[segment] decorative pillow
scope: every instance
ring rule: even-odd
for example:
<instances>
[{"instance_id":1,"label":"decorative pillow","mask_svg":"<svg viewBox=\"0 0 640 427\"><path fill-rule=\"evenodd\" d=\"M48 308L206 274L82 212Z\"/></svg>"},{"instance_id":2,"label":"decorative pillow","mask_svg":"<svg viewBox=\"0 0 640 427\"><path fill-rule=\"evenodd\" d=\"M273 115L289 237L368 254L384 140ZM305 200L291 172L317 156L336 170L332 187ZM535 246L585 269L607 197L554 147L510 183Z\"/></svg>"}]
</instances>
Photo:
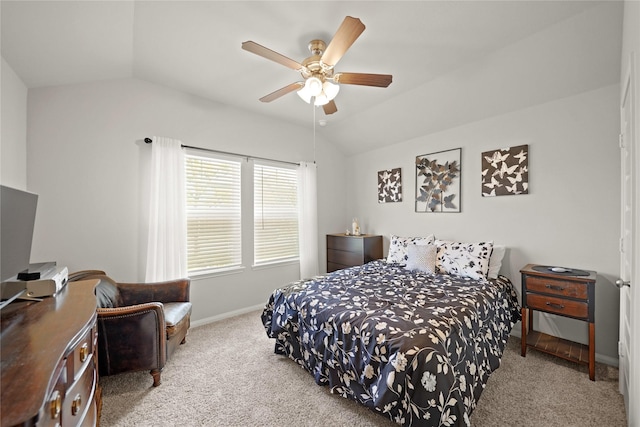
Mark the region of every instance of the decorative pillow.
<instances>
[{"instance_id":1,"label":"decorative pillow","mask_svg":"<svg viewBox=\"0 0 640 427\"><path fill-rule=\"evenodd\" d=\"M432 234L425 237L402 237L391 235L390 240L389 252L388 253L387 262L392 263L397 263L405 265L408 257L407 250L407 246L412 244L415 245L424 245L434 243L434 237Z\"/></svg>"},{"instance_id":2,"label":"decorative pillow","mask_svg":"<svg viewBox=\"0 0 640 427\"><path fill-rule=\"evenodd\" d=\"M493 246L493 241L473 243L454 242L435 240L438 247L438 252L436 264L436 272L478 279L486 278L488 270L489 261Z\"/></svg>"},{"instance_id":3,"label":"decorative pillow","mask_svg":"<svg viewBox=\"0 0 640 427\"><path fill-rule=\"evenodd\" d=\"M406 268L410 270L415 270L427 273L435 273L436 260L438 247L432 244L421 245L413 244L407 246L408 260L407 258Z\"/></svg>"},{"instance_id":4,"label":"decorative pillow","mask_svg":"<svg viewBox=\"0 0 640 427\"><path fill-rule=\"evenodd\" d=\"M505 254L506 250L506 246L502 245L494 245L491 254L489 262L489 266L487 276L488 278L493 279L497 278L502 264L502 260Z\"/></svg>"}]
</instances>

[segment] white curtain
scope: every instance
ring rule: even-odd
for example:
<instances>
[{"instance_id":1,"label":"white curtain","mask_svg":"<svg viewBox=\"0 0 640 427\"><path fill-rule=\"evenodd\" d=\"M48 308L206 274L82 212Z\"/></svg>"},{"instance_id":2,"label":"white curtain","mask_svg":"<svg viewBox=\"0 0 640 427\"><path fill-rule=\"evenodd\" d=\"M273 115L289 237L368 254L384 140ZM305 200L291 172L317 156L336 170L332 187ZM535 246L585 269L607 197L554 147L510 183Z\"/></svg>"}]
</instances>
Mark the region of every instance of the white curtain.
<instances>
[{"instance_id":1,"label":"white curtain","mask_svg":"<svg viewBox=\"0 0 640 427\"><path fill-rule=\"evenodd\" d=\"M298 168L298 191L299 213L299 238L300 270L301 278L309 278L319 274L318 263L318 236L316 166L315 163L301 162Z\"/></svg>"},{"instance_id":2,"label":"white curtain","mask_svg":"<svg viewBox=\"0 0 640 427\"><path fill-rule=\"evenodd\" d=\"M149 187L150 191L149 224L145 281L150 282L169 280L187 277L186 212L186 202L184 160L184 155L180 141L169 138L153 137Z\"/></svg>"}]
</instances>

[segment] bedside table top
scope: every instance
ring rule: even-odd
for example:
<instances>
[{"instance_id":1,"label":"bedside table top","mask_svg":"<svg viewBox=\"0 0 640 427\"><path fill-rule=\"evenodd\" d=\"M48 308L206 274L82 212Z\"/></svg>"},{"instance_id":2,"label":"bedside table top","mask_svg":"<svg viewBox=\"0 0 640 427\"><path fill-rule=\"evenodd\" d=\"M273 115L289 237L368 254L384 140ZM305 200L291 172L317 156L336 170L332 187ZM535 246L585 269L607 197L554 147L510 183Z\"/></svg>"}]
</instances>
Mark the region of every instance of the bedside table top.
<instances>
[{"instance_id":1,"label":"bedside table top","mask_svg":"<svg viewBox=\"0 0 640 427\"><path fill-rule=\"evenodd\" d=\"M528 264L520 270L521 273L529 275L559 279L570 281L589 282L595 282L597 277L597 271L567 268L568 271L553 271L548 268L543 270L534 269L534 267L540 267L545 266L538 264ZM573 270L588 273L588 275L580 274L581 275L571 274L571 270Z\"/></svg>"},{"instance_id":2,"label":"bedside table top","mask_svg":"<svg viewBox=\"0 0 640 427\"><path fill-rule=\"evenodd\" d=\"M362 234L356 235L352 234L340 233L331 233L327 235L329 236L340 237L345 237L364 238L375 237L379 237L379 235L367 234Z\"/></svg>"}]
</instances>

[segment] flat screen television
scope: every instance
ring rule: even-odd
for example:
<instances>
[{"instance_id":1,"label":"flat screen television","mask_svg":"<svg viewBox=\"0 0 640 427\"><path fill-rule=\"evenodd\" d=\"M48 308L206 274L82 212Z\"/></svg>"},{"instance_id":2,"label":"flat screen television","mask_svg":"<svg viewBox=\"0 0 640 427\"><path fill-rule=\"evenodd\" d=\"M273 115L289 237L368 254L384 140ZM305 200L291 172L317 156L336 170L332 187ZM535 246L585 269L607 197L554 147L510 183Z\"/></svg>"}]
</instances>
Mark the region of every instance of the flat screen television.
<instances>
[{"instance_id":1,"label":"flat screen television","mask_svg":"<svg viewBox=\"0 0 640 427\"><path fill-rule=\"evenodd\" d=\"M0 280L4 282L13 278L19 273L29 269L31 251L34 228L38 198L37 194L5 186L0 184Z\"/></svg>"}]
</instances>

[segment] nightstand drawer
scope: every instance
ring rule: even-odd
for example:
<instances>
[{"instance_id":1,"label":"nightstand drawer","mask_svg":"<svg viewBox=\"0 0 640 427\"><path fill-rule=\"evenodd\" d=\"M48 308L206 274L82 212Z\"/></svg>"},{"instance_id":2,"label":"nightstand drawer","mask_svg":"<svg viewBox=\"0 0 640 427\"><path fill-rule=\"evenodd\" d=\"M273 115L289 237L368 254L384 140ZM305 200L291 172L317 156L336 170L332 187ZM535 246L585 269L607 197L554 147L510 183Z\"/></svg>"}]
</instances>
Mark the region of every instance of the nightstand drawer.
<instances>
[{"instance_id":1,"label":"nightstand drawer","mask_svg":"<svg viewBox=\"0 0 640 427\"><path fill-rule=\"evenodd\" d=\"M582 319L588 319L589 315L588 305L586 302L582 302L532 293L526 293L526 306L531 309L544 311L546 312Z\"/></svg>"},{"instance_id":2,"label":"nightstand drawer","mask_svg":"<svg viewBox=\"0 0 640 427\"><path fill-rule=\"evenodd\" d=\"M527 278L526 285L527 291L538 292L547 294L586 300L588 297L588 287L586 283L578 283L541 277L531 276Z\"/></svg>"}]
</instances>

